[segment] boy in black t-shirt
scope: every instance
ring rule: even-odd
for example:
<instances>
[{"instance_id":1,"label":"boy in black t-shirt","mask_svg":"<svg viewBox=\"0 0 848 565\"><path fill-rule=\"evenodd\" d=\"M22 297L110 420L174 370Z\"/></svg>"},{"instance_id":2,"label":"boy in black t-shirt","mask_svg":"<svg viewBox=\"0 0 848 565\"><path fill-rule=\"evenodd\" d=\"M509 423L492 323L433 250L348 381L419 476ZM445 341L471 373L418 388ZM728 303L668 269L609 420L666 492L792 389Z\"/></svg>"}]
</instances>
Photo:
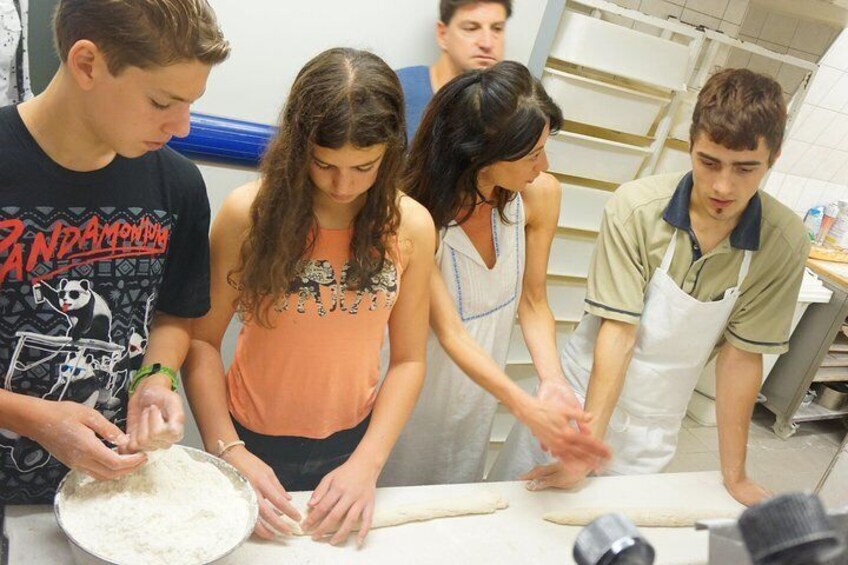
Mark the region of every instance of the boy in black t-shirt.
<instances>
[{"instance_id":1,"label":"boy in black t-shirt","mask_svg":"<svg viewBox=\"0 0 848 565\"><path fill-rule=\"evenodd\" d=\"M60 0L54 21L54 35L62 64L45 92L28 102L0 109L0 377L0 504L49 503L68 466L102 479L117 478L144 463L144 451L166 447L182 438L184 414L175 379L189 345L191 320L209 309L208 238L209 206L202 176L192 163L163 146L172 137L189 133L189 105L203 94L210 68L226 59L229 50L206 0ZM118 453L108 448L100 438L119 447Z\"/></svg>"}]
</instances>

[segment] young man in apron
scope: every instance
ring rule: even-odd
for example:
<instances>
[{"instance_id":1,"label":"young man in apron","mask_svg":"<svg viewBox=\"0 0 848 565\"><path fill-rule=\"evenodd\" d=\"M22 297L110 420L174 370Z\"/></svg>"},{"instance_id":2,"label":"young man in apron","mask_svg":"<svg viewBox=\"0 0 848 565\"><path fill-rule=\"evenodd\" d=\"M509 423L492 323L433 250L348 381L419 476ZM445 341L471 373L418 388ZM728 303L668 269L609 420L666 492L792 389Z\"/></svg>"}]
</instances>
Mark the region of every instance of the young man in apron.
<instances>
[{"instance_id":1,"label":"young man in apron","mask_svg":"<svg viewBox=\"0 0 848 565\"><path fill-rule=\"evenodd\" d=\"M770 494L746 475L745 464L749 423L762 378L762 354L785 352L809 243L798 215L758 188L779 155L787 116L781 87L774 80L744 69L726 69L711 77L699 94L690 131L691 172L667 174L632 181L619 188L606 207L588 282L585 315L562 353L562 365L576 393L585 399L585 409L593 415L592 432L607 441L614 453L606 472L617 474L658 473L672 460L689 399L706 362L717 353L717 413L721 469L727 490L743 504L755 504ZM515 428L490 476L498 480L513 479L539 465L523 478L532 479L531 488L571 487L588 475L587 467L569 462L544 465L545 455L526 430Z\"/></svg>"}]
</instances>

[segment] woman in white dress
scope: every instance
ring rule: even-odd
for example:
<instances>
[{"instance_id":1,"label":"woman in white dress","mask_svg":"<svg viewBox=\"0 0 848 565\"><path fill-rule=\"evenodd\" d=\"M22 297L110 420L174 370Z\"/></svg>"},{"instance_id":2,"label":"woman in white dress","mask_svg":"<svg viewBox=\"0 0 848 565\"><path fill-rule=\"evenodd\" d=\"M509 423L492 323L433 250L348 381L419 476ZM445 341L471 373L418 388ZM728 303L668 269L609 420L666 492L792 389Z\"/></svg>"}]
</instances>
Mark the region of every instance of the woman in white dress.
<instances>
[{"instance_id":1,"label":"woman in white dress","mask_svg":"<svg viewBox=\"0 0 848 565\"><path fill-rule=\"evenodd\" d=\"M546 296L546 269L560 206L561 189L557 179L543 172L548 165L544 147L550 132L559 129L563 114L525 67L513 62L506 62L459 76L440 89L427 108L408 158L405 182L406 191L429 210L439 231L436 264L431 280L430 331L427 346L427 373L420 399L380 477L381 486L476 482L483 479L486 453L495 413L499 400L557 457L582 459L598 464L610 454L604 444L591 436L585 424L591 416L584 413L563 375L555 339L555 322ZM516 313L540 380L536 396L525 392L503 372Z\"/></svg>"}]
</instances>

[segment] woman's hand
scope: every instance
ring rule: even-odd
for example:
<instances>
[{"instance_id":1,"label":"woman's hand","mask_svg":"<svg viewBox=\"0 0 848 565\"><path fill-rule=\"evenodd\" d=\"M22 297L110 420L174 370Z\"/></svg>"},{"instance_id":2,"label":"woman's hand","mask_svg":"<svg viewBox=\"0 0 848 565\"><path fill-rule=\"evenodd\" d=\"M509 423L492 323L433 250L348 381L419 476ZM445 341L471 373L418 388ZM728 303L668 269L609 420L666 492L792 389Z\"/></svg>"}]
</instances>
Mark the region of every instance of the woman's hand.
<instances>
[{"instance_id":1,"label":"woman's hand","mask_svg":"<svg viewBox=\"0 0 848 565\"><path fill-rule=\"evenodd\" d=\"M581 462L591 469L600 468L612 453L603 442L592 436L587 423L591 420L591 415L583 411L579 401L565 380L547 379L540 384L537 396L527 401L517 416L530 430L540 443L543 449L564 460ZM571 425L572 420L576 424L576 428Z\"/></svg>"},{"instance_id":2,"label":"woman's hand","mask_svg":"<svg viewBox=\"0 0 848 565\"><path fill-rule=\"evenodd\" d=\"M290 502L292 497L286 491L279 481L274 472L269 466L242 446L238 446L226 452L226 460L244 474L256 492L259 505L259 517L253 530L256 535L264 539L274 539L282 535L288 535L292 534L292 528L283 517L285 515L296 523L301 520L300 514Z\"/></svg>"},{"instance_id":3,"label":"woman's hand","mask_svg":"<svg viewBox=\"0 0 848 565\"><path fill-rule=\"evenodd\" d=\"M333 545L344 543L358 524L359 530L356 540L358 545L362 544L370 528L373 516L376 485L380 470L371 463L357 460L355 453L347 462L325 476L315 490L308 504L309 508L307 517L303 524L304 532L311 534L313 539L317 540L334 532L330 540Z\"/></svg>"},{"instance_id":4,"label":"woman's hand","mask_svg":"<svg viewBox=\"0 0 848 565\"><path fill-rule=\"evenodd\" d=\"M593 469L581 462L577 462L570 465L566 465L560 461L552 464L538 466L518 479L529 481L526 485L527 489L533 491L541 490L549 488L568 489L578 488Z\"/></svg>"}]
</instances>

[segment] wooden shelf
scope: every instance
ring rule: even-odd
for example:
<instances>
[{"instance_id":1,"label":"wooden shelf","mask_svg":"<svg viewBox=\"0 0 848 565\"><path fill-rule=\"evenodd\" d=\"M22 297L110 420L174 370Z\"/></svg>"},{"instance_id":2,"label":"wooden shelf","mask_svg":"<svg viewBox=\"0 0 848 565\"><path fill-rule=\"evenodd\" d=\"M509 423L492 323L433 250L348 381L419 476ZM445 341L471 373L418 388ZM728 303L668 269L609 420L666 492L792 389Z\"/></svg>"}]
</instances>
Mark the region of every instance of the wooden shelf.
<instances>
[{"instance_id":1,"label":"wooden shelf","mask_svg":"<svg viewBox=\"0 0 848 565\"><path fill-rule=\"evenodd\" d=\"M689 153L689 142L685 140L681 140L672 138L668 138L665 143L665 146L675 150L681 151Z\"/></svg>"},{"instance_id":2,"label":"wooden shelf","mask_svg":"<svg viewBox=\"0 0 848 565\"><path fill-rule=\"evenodd\" d=\"M592 230L576 228L564 227L557 227L556 234L560 235L571 236L584 237L588 237L596 239L599 234L599 230Z\"/></svg>"},{"instance_id":3,"label":"wooden shelf","mask_svg":"<svg viewBox=\"0 0 848 565\"><path fill-rule=\"evenodd\" d=\"M848 336L847 336L840 332L838 333L836 338L830 347L829 350L830 353L848 353Z\"/></svg>"},{"instance_id":4,"label":"wooden shelf","mask_svg":"<svg viewBox=\"0 0 848 565\"><path fill-rule=\"evenodd\" d=\"M589 179L560 173L553 171L547 171L551 174L560 182L563 183L581 186L585 188L590 188L603 191L613 192L620 186L619 184L593 179Z\"/></svg>"},{"instance_id":5,"label":"wooden shelf","mask_svg":"<svg viewBox=\"0 0 848 565\"><path fill-rule=\"evenodd\" d=\"M819 367L825 368L842 367L846 368L846 372L848 375L848 353L833 352L833 345L830 350L821 363Z\"/></svg>"},{"instance_id":6,"label":"wooden shelf","mask_svg":"<svg viewBox=\"0 0 848 565\"><path fill-rule=\"evenodd\" d=\"M650 137L633 134L606 129L602 127L589 124L565 120L560 131L566 131L597 138L638 147L648 147L653 143L654 139Z\"/></svg>"},{"instance_id":7,"label":"wooden shelf","mask_svg":"<svg viewBox=\"0 0 848 565\"><path fill-rule=\"evenodd\" d=\"M587 284L588 278L587 276L582 276L566 275L548 272L547 275L547 279L553 281L583 285Z\"/></svg>"},{"instance_id":8,"label":"wooden shelf","mask_svg":"<svg viewBox=\"0 0 848 565\"><path fill-rule=\"evenodd\" d=\"M821 366L813 378L813 382L835 382L848 381L848 367L829 367Z\"/></svg>"},{"instance_id":9,"label":"wooden shelf","mask_svg":"<svg viewBox=\"0 0 848 565\"><path fill-rule=\"evenodd\" d=\"M546 68L549 69L585 77L591 79L622 87L651 96L662 97L669 97L669 91L665 89L659 88L633 80L587 67L579 66L553 58L549 58L546 63Z\"/></svg>"}]
</instances>

